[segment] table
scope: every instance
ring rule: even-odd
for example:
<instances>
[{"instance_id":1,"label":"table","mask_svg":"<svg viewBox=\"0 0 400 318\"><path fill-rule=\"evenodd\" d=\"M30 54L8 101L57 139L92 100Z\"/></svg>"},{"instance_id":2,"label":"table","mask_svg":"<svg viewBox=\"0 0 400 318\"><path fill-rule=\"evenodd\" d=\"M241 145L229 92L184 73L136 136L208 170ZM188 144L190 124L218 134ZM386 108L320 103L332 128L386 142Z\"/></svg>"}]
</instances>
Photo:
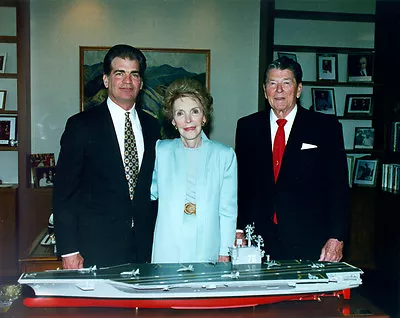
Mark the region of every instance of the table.
<instances>
[{"instance_id":1,"label":"table","mask_svg":"<svg viewBox=\"0 0 400 318\"><path fill-rule=\"evenodd\" d=\"M64 317L77 318L96 317L100 318L105 317L177 317L186 318L209 317L243 318L244 317L262 318L283 317L316 317L320 318L327 317L361 317L390 318L383 311L376 307L369 301L358 293L357 288L352 290L352 295L350 300L338 299L334 297L325 297L318 301L291 301L246 308L214 310L187 310L165 309L136 309L114 308L28 308L23 305L22 299L16 300L7 312L0 316L5 318L12 317Z\"/></svg>"},{"instance_id":2,"label":"table","mask_svg":"<svg viewBox=\"0 0 400 318\"><path fill-rule=\"evenodd\" d=\"M47 229L44 229L37 237L31 245L26 257L19 259L20 272L38 272L46 270L53 270L62 267L62 263L60 259L54 253L54 246L44 246L40 244L40 243L47 233Z\"/></svg>"}]
</instances>

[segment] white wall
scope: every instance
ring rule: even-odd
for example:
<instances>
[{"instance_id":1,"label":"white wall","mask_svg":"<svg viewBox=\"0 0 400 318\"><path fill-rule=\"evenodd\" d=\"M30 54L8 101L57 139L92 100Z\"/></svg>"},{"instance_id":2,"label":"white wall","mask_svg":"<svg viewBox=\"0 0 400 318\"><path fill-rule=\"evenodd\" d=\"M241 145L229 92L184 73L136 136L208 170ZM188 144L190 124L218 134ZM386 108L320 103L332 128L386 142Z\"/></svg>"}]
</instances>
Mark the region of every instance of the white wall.
<instances>
[{"instance_id":1,"label":"white wall","mask_svg":"<svg viewBox=\"0 0 400 318\"><path fill-rule=\"evenodd\" d=\"M116 1L96 0L31 0L31 68L32 90L32 153L41 153L54 152L57 157L59 150L59 140L68 117L79 111L79 46L111 46L118 43L126 43L139 47L205 49L211 49L210 87L214 100L214 128L211 134L211 138L233 146L236 122L239 117L257 111L258 99L259 0L120 0Z\"/></svg>"}]
</instances>

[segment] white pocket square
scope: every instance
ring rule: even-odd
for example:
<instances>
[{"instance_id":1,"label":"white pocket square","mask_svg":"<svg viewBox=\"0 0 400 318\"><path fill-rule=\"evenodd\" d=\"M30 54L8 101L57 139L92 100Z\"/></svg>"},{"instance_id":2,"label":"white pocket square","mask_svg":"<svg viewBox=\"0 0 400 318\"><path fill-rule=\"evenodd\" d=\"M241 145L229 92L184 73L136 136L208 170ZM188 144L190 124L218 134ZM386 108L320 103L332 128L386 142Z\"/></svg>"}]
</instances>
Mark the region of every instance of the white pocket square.
<instances>
[{"instance_id":1,"label":"white pocket square","mask_svg":"<svg viewBox=\"0 0 400 318\"><path fill-rule=\"evenodd\" d=\"M306 143L302 143L301 151L302 150L310 149L315 148L319 148L315 145Z\"/></svg>"}]
</instances>

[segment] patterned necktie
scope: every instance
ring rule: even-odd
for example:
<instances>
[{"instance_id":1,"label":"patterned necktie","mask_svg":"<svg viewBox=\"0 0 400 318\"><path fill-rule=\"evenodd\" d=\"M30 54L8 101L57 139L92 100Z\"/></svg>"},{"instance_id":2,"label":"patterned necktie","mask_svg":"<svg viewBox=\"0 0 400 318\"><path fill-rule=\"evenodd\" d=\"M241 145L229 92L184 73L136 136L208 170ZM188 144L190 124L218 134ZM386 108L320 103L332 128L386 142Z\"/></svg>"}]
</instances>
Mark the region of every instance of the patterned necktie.
<instances>
[{"instance_id":1,"label":"patterned necktie","mask_svg":"<svg viewBox=\"0 0 400 318\"><path fill-rule=\"evenodd\" d=\"M132 124L129 116L130 112L125 112L125 126L124 149L124 165L126 178L128 182L130 199L132 200L134 196L134 192L137 181L137 177L139 170L139 166L138 155L135 138L132 127Z\"/></svg>"},{"instance_id":2,"label":"patterned necktie","mask_svg":"<svg viewBox=\"0 0 400 318\"><path fill-rule=\"evenodd\" d=\"M284 127L288 120L284 119L279 119L277 120L278 128L277 133L276 133L274 141L273 150L273 165L275 182L276 182L278 177L281 165L283 155L285 148L285 136ZM273 220L274 224L278 224L278 222L276 212L274 212Z\"/></svg>"}]
</instances>

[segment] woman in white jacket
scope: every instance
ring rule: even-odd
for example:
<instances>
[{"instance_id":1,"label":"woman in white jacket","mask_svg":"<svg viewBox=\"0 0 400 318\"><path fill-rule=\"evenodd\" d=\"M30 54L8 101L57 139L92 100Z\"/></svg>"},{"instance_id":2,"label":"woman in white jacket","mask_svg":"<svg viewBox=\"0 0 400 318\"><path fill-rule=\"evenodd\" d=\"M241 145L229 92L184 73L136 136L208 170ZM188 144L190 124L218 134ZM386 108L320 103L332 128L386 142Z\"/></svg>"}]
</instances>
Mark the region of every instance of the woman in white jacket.
<instances>
[{"instance_id":1,"label":"woman in white jacket","mask_svg":"<svg viewBox=\"0 0 400 318\"><path fill-rule=\"evenodd\" d=\"M158 212L154 235L152 258L152 263L204 262L229 261L229 247L234 245L237 214L237 164L235 152L232 148L218 142L210 140L203 131L204 125L209 122L213 100L204 86L199 82L193 79L184 78L174 81L166 90L163 112L166 117L180 134L180 138L173 139L159 140L156 145L156 159L151 190L152 200L158 199Z\"/></svg>"}]
</instances>

